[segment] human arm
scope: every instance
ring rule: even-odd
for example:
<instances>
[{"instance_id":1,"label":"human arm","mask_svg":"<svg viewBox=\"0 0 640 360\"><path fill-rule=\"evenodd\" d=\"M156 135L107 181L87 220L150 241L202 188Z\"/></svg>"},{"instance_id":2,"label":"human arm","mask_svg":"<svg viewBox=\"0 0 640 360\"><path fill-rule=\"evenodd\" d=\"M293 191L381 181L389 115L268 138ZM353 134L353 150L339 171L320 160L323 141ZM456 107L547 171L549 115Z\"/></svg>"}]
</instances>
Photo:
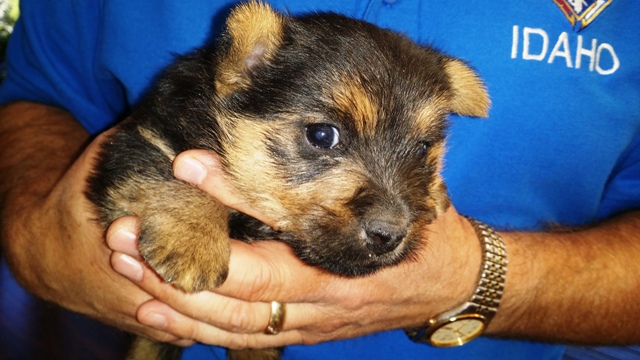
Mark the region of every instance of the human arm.
<instances>
[{"instance_id":1,"label":"human arm","mask_svg":"<svg viewBox=\"0 0 640 360\"><path fill-rule=\"evenodd\" d=\"M229 347L255 347L278 346L296 343L314 343L357 336L389 329L419 326L438 313L452 308L470 297L480 265L480 250L474 230L451 208L427 229L428 241L414 261L409 261L366 278L346 279L320 272L301 263L285 245L270 242L247 244L237 242L233 244L230 278L218 289L184 298L171 288L160 288L157 278L146 267L137 283L159 299L201 321L188 321L166 305L153 300L140 308L138 314L140 320L147 323L150 314L160 314L166 318L164 330L182 337ZM487 332L488 336L538 340L561 343L606 344L626 344L640 342L635 325L640 316L635 298L640 287L640 276L637 271L640 252L638 241L640 218L637 213L630 213L600 224L571 232L531 233L502 232L509 254L509 268L503 301ZM204 176L193 176L191 180L214 195L222 193L214 159L203 153L194 153L208 171ZM275 336L261 334L268 321L269 302L273 300L287 303L287 316L283 332ZM225 201L236 207L242 207L242 200L230 198ZM114 265L118 268L119 260L115 255Z\"/></svg>"},{"instance_id":2,"label":"human arm","mask_svg":"<svg viewBox=\"0 0 640 360\"><path fill-rule=\"evenodd\" d=\"M503 232L502 236L510 249L509 277L500 311L488 332L493 335L555 342L606 345L636 344L640 342L640 335L637 331L637 325L640 318L640 306L637 301L640 288L640 213L636 211L626 213L600 223L577 229L535 233Z\"/></svg>"},{"instance_id":3,"label":"human arm","mask_svg":"<svg viewBox=\"0 0 640 360\"><path fill-rule=\"evenodd\" d=\"M135 320L136 308L152 297L118 275L109 266L110 251L104 244L102 230L92 219L89 204L84 197L85 180L101 137L85 148L90 139L89 135L68 112L35 103L22 102L5 106L0 111L0 163L1 235L3 251L13 273L24 287L38 296L67 308L87 315L122 329L181 344L189 344L167 333L143 326Z\"/></svg>"}]
</instances>

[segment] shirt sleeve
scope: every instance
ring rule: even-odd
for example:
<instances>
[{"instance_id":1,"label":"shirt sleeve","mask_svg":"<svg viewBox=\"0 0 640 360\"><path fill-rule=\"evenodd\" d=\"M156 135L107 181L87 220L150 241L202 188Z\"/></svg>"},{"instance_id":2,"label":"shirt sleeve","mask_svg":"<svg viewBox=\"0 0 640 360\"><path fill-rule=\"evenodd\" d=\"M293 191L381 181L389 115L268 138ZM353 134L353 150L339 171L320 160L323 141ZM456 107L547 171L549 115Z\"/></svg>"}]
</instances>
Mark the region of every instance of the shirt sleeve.
<instances>
[{"instance_id":1,"label":"shirt sleeve","mask_svg":"<svg viewBox=\"0 0 640 360\"><path fill-rule=\"evenodd\" d=\"M7 76L0 88L0 104L18 101L30 101L53 106L67 110L90 132L94 134L113 124L127 109L123 88L109 72L97 66L96 59L100 41L105 34L101 34L101 1L97 0L74 1L70 0L21 0L21 16L15 26L7 51L6 63L7 67Z\"/></svg>"}]
</instances>

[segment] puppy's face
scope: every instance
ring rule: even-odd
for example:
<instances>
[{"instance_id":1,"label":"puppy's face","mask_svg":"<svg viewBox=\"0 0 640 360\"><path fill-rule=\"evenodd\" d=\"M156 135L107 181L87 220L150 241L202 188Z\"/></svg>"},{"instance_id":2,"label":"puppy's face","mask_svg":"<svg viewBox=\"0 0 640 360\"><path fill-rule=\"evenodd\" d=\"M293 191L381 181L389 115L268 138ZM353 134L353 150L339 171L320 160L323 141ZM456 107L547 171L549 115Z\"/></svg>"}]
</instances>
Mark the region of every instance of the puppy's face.
<instances>
[{"instance_id":1,"label":"puppy's face","mask_svg":"<svg viewBox=\"0 0 640 360\"><path fill-rule=\"evenodd\" d=\"M236 10L229 19L228 50L220 59L217 114L223 132L222 151L228 177L249 199L253 206L275 220L282 239L290 244L301 259L310 264L347 276L363 275L405 259L421 243L422 229L449 205L446 190L440 175L444 145L447 113L454 112L484 117L488 106L487 96L479 80L463 63L414 44L403 37L361 22L333 15L324 15L293 19L275 13L265 6L252 3ZM266 20L271 32L267 35L244 34L247 25L236 24L234 19ZM259 39L247 49L241 48L252 42L243 38ZM229 60L235 53L240 60Z\"/></svg>"}]
</instances>

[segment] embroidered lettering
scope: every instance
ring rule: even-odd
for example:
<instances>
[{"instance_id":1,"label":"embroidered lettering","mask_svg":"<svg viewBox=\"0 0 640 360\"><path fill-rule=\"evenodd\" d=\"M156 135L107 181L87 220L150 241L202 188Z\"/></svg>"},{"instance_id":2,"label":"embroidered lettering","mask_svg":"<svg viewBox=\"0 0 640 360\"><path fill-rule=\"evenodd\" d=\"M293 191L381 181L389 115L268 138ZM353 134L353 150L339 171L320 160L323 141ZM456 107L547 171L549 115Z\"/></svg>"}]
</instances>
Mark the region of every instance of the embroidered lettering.
<instances>
[{"instance_id":1,"label":"embroidered lettering","mask_svg":"<svg viewBox=\"0 0 640 360\"><path fill-rule=\"evenodd\" d=\"M586 40L582 35L572 36L566 32L562 32L557 38L551 51L549 51L550 36L544 29L524 27L521 34L519 26L515 25L512 28L512 39L511 58L532 61L546 61L549 65L554 63L562 57L567 68L581 69L586 68L590 72L596 72L602 75L610 75L614 73L620 68L621 64L613 46L607 43L599 43L597 39ZM572 43L576 45L572 47Z\"/></svg>"},{"instance_id":2,"label":"embroidered lettering","mask_svg":"<svg viewBox=\"0 0 640 360\"><path fill-rule=\"evenodd\" d=\"M576 69L580 69L582 64L582 60L583 56L587 56L590 59L589 64L589 71L593 71L595 67L596 54L596 50L597 40L592 38L591 44L591 48L588 50L583 47L583 37L579 35L578 37L578 41L576 53Z\"/></svg>"},{"instance_id":3,"label":"embroidered lettering","mask_svg":"<svg viewBox=\"0 0 640 360\"><path fill-rule=\"evenodd\" d=\"M547 33L544 30L540 29L525 27L523 31L523 59L528 60L535 60L540 61L544 59L546 55L548 48L548 43L549 41ZM531 35L533 34L539 36L542 42L542 46L541 47L538 54L530 54L531 42Z\"/></svg>"},{"instance_id":4,"label":"embroidered lettering","mask_svg":"<svg viewBox=\"0 0 640 360\"><path fill-rule=\"evenodd\" d=\"M601 43L598 47L596 58L596 68L597 72L603 75L609 75L614 73L618 70L620 66L620 62L614 50L613 46L607 43ZM611 57L611 66L607 69L603 69L601 66L602 62L602 55L604 49Z\"/></svg>"},{"instance_id":5,"label":"embroidered lettering","mask_svg":"<svg viewBox=\"0 0 640 360\"><path fill-rule=\"evenodd\" d=\"M550 64L554 62L555 58L559 56L565 58L566 65L569 69L573 67L569 45L568 33L563 32L559 37L549 57L548 62Z\"/></svg>"}]
</instances>

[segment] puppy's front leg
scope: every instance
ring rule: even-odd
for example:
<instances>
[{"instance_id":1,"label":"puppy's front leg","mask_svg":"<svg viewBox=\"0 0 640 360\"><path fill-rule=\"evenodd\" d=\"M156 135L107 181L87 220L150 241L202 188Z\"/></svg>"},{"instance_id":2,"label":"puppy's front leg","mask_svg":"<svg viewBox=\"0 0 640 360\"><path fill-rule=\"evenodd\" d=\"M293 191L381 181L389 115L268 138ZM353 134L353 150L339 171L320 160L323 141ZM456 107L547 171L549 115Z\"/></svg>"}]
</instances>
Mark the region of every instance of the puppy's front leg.
<instances>
[{"instance_id":1,"label":"puppy's front leg","mask_svg":"<svg viewBox=\"0 0 640 360\"><path fill-rule=\"evenodd\" d=\"M138 196L134 213L140 217L141 224L139 240L139 249L145 261L166 281L187 292L196 292L212 288L222 284L227 277L230 249L228 234L228 212L227 208L199 189L178 180L145 183Z\"/></svg>"}]
</instances>

